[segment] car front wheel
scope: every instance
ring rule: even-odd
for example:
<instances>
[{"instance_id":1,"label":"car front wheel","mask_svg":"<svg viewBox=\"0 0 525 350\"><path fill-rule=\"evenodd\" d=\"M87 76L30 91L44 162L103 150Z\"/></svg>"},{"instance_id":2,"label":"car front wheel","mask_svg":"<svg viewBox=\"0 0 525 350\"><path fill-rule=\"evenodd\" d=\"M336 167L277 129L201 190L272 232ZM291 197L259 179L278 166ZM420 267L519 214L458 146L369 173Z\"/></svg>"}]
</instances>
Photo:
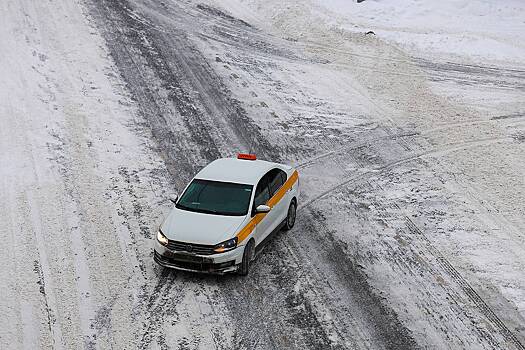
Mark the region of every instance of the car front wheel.
<instances>
[{"instance_id":1,"label":"car front wheel","mask_svg":"<svg viewBox=\"0 0 525 350\"><path fill-rule=\"evenodd\" d=\"M295 200L292 200L288 209L288 211L284 227L284 230L287 231L293 228L296 218L296 204Z\"/></svg>"},{"instance_id":2,"label":"car front wheel","mask_svg":"<svg viewBox=\"0 0 525 350\"><path fill-rule=\"evenodd\" d=\"M250 240L247 244L244 250L242 262L241 263L238 270L238 274L244 276L248 275L250 263L253 258L254 248L254 241Z\"/></svg>"}]
</instances>

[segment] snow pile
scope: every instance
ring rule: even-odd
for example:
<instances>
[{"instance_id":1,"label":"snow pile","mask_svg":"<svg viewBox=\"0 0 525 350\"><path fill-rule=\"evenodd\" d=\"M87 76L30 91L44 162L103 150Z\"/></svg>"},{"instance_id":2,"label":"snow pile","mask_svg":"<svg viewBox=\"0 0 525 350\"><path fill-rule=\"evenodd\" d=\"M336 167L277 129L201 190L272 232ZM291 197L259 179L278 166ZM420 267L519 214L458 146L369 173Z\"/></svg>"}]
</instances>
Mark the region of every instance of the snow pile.
<instances>
[{"instance_id":1,"label":"snow pile","mask_svg":"<svg viewBox=\"0 0 525 350\"><path fill-rule=\"evenodd\" d=\"M513 61L521 63L525 55L525 2L518 0L497 1L493 0L443 0L439 1L419 0L369 0L359 3L349 0L316 0L322 12L332 11L334 24L349 30L361 32L372 30L382 38L394 41L415 52L444 56L466 56L476 61L495 60Z\"/></svg>"}]
</instances>

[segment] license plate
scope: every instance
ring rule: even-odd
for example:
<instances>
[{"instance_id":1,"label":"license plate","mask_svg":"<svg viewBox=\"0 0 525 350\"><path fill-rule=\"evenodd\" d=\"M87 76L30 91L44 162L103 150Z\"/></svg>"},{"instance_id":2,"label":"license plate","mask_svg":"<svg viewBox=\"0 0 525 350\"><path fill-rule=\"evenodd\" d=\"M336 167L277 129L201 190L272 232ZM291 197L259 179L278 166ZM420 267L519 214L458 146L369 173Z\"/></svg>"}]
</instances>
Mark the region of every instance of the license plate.
<instances>
[{"instance_id":1,"label":"license plate","mask_svg":"<svg viewBox=\"0 0 525 350\"><path fill-rule=\"evenodd\" d=\"M165 253L165 256L169 258L174 260L187 262L198 263L203 263L207 261L202 257L191 254L181 253L169 252L169 251Z\"/></svg>"}]
</instances>

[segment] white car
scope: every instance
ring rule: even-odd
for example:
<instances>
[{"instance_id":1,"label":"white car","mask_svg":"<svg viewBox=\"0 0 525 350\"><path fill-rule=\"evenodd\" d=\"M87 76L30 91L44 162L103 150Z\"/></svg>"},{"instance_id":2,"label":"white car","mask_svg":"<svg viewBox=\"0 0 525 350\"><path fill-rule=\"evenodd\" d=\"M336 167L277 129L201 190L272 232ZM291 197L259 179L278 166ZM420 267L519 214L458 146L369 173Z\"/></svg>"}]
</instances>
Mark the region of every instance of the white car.
<instances>
[{"instance_id":1,"label":"white car","mask_svg":"<svg viewBox=\"0 0 525 350\"><path fill-rule=\"evenodd\" d=\"M187 186L180 197L173 200L175 206L161 226L157 234L154 250L154 260L162 266L181 270L217 273L236 272L244 276L248 273L250 263L272 234L282 229L289 230L294 226L299 193L298 172L290 166L259 160L254 155L239 154L237 158L226 158L215 160L200 171Z\"/></svg>"}]
</instances>

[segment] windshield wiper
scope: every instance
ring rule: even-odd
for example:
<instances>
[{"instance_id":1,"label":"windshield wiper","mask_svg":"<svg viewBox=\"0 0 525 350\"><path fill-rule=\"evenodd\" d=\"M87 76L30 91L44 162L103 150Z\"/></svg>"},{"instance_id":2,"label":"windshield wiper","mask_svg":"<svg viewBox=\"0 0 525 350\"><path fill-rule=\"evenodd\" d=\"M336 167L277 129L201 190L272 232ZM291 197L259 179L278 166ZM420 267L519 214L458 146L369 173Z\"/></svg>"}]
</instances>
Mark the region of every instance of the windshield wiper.
<instances>
[{"instance_id":1,"label":"windshield wiper","mask_svg":"<svg viewBox=\"0 0 525 350\"><path fill-rule=\"evenodd\" d=\"M210 209L206 209L195 207L190 207L183 205L179 203L179 204L176 205L176 208L189 211L204 213L211 214L218 214L218 211L217 211Z\"/></svg>"},{"instance_id":2,"label":"windshield wiper","mask_svg":"<svg viewBox=\"0 0 525 350\"><path fill-rule=\"evenodd\" d=\"M183 205L179 203L177 203L176 206L176 208L184 210L193 211L194 209Z\"/></svg>"},{"instance_id":3,"label":"windshield wiper","mask_svg":"<svg viewBox=\"0 0 525 350\"><path fill-rule=\"evenodd\" d=\"M245 215L245 213L233 212L224 212L211 209L207 209L190 207L185 206L181 204L176 204L176 208L189 211L202 213L215 215L232 216L240 216Z\"/></svg>"}]
</instances>

